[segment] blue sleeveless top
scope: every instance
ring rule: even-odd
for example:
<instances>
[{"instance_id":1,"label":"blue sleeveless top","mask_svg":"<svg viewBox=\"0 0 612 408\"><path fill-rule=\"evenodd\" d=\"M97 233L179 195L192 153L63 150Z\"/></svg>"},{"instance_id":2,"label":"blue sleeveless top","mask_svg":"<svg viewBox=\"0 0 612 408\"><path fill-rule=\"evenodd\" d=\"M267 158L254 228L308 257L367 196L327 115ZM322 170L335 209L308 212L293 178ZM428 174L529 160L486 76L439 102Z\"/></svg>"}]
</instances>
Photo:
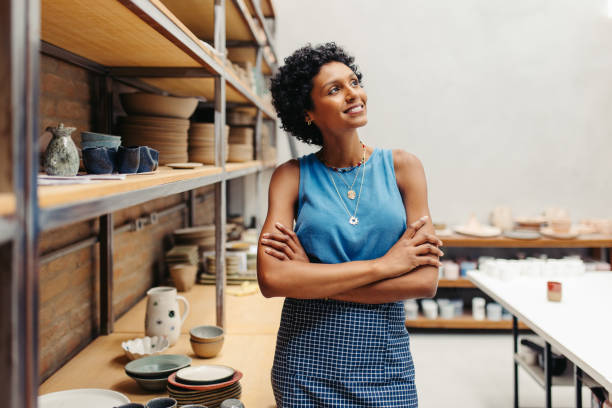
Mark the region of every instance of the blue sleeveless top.
<instances>
[{"instance_id":1,"label":"blue sleeveless top","mask_svg":"<svg viewBox=\"0 0 612 408\"><path fill-rule=\"evenodd\" d=\"M324 299L305 299L285 298L272 370L272 385L278 408L356 407L418 408L418 398L415 383L415 372L410 347L410 338L406 329L403 303L366 304ZM397 185L391 151L375 149L363 168L340 174L329 169L313 154L300 158L299 202L297 211L295 231L312 262L336 263L377 258L384 255L398 240L406 228L405 208ZM352 217L357 200L347 199L347 185L339 179L344 176L349 186L357 174L353 189L358 195L364 168L365 174L357 216L359 222L356 226L349 223L349 215L340 201L342 198ZM335 183L340 193L340 198L330 178L335 176Z\"/></svg>"},{"instance_id":2,"label":"blue sleeveless top","mask_svg":"<svg viewBox=\"0 0 612 408\"><path fill-rule=\"evenodd\" d=\"M299 200L296 220L295 231L302 245L312 262L333 263L375 259L384 255L397 241L406 229L406 217L405 208L397 184L391 150L383 150L376 148L365 164L365 175L357 215L358 225L349 224L349 215L340 201L342 199L352 216L358 199L351 200L347 197L348 187L339 177L344 177L345 182L350 185L359 171L352 189L359 195L363 169L357 168L340 174L326 167L313 153L300 158ZM333 177L341 198L338 194L330 177Z\"/></svg>"}]
</instances>

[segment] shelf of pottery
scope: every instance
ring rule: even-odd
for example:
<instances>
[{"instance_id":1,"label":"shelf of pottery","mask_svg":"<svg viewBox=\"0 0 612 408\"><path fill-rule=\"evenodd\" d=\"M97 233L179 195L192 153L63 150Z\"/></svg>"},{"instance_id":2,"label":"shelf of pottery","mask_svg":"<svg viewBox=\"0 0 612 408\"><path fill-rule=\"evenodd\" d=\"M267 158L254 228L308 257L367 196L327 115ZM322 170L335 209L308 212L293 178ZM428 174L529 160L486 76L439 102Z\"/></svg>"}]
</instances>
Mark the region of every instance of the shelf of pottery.
<instances>
[{"instance_id":1,"label":"shelf of pottery","mask_svg":"<svg viewBox=\"0 0 612 408\"><path fill-rule=\"evenodd\" d=\"M609 252L612 247L612 219L585 219L574 225L566 210L555 208L546 209L540 217L512 217L511 209L499 207L492 212L489 225L480 223L473 215L466 224L450 228L443 224L435 224L437 235L443 240L446 254L451 256L443 259L443 264L439 269L438 291L435 298L418 301L406 301L405 306L407 328L420 329L453 329L508 330L512 328L511 316L502 308L478 290L466 276L468 271L478 269L495 270L491 273L549 277L584 273L584 271L609 271L611 261ZM519 329L527 328L519 322Z\"/></svg>"},{"instance_id":2,"label":"shelf of pottery","mask_svg":"<svg viewBox=\"0 0 612 408\"><path fill-rule=\"evenodd\" d=\"M138 2L120 0L102 3L82 0L42 0L41 5L41 36L43 53L107 73L114 79L158 93L134 92L120 95L121 106L127 115L114 119L115 125L103 133L85 131L77 138L68 122L47 130L54 135L45 154L44 173L39 178L39 205L43 212L70 208L74 204L94 199L106 206L117 194L138 193L146 188L152 191L150 199L156 198L154 190L172 182L175 192L185 191L220 181L259 172L275 166L276 153L270 133L275 131L275 117L264 78L275 69L276 59L270 34L274 27L274 13L270 1L230 0L225 2L227 46L222 51L214 48L214 2L173 0ZM188 120L198 106L211 106L220 95L222 105L239 106L226 112L228 126L221 136L225 143L224 167L215 167L215 157L222 146L214 146L214 123L199 123ZM11 197L0 198L0 214L11 214ZM219 93L219 82L226 92Z\"/></svg>"},{"instance_id":3,"label":"shelf of pottery","mask_svg":"<svg viewBox=\"0 0 612 408\"><path fill-rule=\"evenodd\" d=\"M195 283L211 285L216 284L215 231L215 225L205 225L196 227L184 228L174 231L174 247L164 254L171 278L171 282L180 291L188 291ZM225 262L226 284L231 285L242 285L242 288L257 288L256 262L258 233L256 229L246 228L242 217L231 217L226 225L226 249Z\"/></svg>"}]
</instances>

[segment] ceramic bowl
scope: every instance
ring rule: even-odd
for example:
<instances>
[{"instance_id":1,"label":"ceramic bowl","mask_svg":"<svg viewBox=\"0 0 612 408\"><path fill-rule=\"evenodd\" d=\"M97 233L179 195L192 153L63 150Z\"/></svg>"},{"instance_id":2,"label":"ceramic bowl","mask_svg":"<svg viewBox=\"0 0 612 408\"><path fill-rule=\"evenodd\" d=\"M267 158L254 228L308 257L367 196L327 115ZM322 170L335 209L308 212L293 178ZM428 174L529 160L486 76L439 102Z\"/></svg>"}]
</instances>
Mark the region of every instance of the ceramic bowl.
<instances>
[{"instance_id":1,"label":"ceramic bowl","mask_svg":"<svg viewBox=\"0 0 612 408\"><path fill-rule=\"evenodd\" d=\"M132 361L125 366L125 370L128 375L143 378L147 378L158 379L162 377L167 376L182 368L189 366L191 363L191 359L184 355L160 354L137 359Z\"/></svg>"},{"instance_id":2,"label":"ceramic bowl","mask_svg":"<svg viewBox=\"0 0 612 408\"><path fill-rule=\"evenodd\" d=\"M151 400L149 400L146 404L146 408L173 408L177 407L177 402L175 399L166 397L161 397L159 398L155 398Z\"/></svg>"},{"instance_id":3,"label":"ceramic bowl","mask_svg":"<svg viewBox=\"0 0 612 408\"><path fill-rule=\"evenodd\" d=\"M112 148L117 148L121 145L121 141L110 141L100 140L98 141L81 141L81 149L83 150L89 148L101 147Z\"/></svg>"},{"instance_id":4,"label":"ceramic bowl","mask_svg":"<svg viewBox=\"0 0 612 408\"><path fill-rule=\"evenodd\" d=\"M167 375L161 378L143 378L135 376L128 375L137 382L142 389L146 391L155 391L153 392L165 391L168 383Z\"/></svg>"},{"instance_id":5,"label":"ceramic bowl","mask_svg":"<svg viewBox=\"0 0 612 408\"><path fill-rule=\"evenodd\" d=\"M553 219L549 219L548 223L550 228L556 233L567 233L570 231L571 227L571 220L568 218L551 218Z\"/></svg>"},{"instance_id":6,"label":"ceramic bowl","mask_svg":"<svg viewBox=\"0 0 612 408\"><path fill-rule=\"evenodd\" d=\"M137 93L125 93L120 95L121 103L125 111L131 115L146 115L168 117L187 119L191 116L197 107L198 101L196 98L185 98L173 97L147 93L135 92Z\"/></svg>"},{"instance_id":7,"label":"ceramic bowl","mask_svg":"<svg viewBox=\"0 0 612 408\"><path fill-rule=\"evenodd\" d=\"M84 166L89 174L110 174L114 172L117 152L116 148L98 147L84 149L82 152Z\"/></svg>"},{"instance_id":8,"label":"ceramic bowl","mask_svg":"<svg viewBox=\"0 0 612 408\"><path fill-rule=\"evenodd\" d=\"M220 338L222 339L212 342L205 342L207 343L200 342L190 339L190 343L193 351L198 357L207 358L211 358L216 356L221 350L224 342L224 338Z\"/></svg>"},{"instance_id":9,"label":"ceramic bowl","mask_svg":"<svg viewBox=\"0 0 612 408\"><path fill-rule=\"evenodd\" d=\"M162 336L155 336L151 337L147 336L142 338L138 338L122 342L122 347L124 350L127 357L131 360L142 358L147 356L159 354L164 351L170 346L167 338Z\"/></svg>"},{"instance_id":10,"label":"ceramic bowl","mask_svg":"<svg viewBox=\"0 0 612 408\"><path fill-rule=\"evenodd\" d=\"M215 342L223 338L224 334L223 328L217 326L211 325L203 325L201 326L197 326L190 329L190 336L192 340L202 343L211 342Z\"/></svg>"},{"instance_id":11,"label":"ceramic bowl","mask_svg":"<svg viewBox=\"0 0 612 408\"><path fill-rule=\"evenodd\" d=\"M81 132L81 139L84 141L111 141L118 142L122 141L120 136L104 134L100 133L84 131L85 132Z\"/></svg>"},{"instance_id":12,"label":"ceramic bowl","mask_svg":"<svg viewBox=\"0 0 612 408\"><path fill-rule=\"evenodd\" d=\"M158 151L147 146L140 146L139 149L140 155L139 162L138 173L149 172L156 170L158 166L159 155Z\"/></svg>"},{"instance_id":13,"label":"ceramic bowl","mask_svg":"<svg viewBox=\"0 0 612 408\"><path fill-rule=\"evenodd\" d=\"M220 408L245 408L244 404L243 404L240 400L236 399L231 398L233 399L228 399L223 401L220 406Z\"/></svg>"}]
</instances>

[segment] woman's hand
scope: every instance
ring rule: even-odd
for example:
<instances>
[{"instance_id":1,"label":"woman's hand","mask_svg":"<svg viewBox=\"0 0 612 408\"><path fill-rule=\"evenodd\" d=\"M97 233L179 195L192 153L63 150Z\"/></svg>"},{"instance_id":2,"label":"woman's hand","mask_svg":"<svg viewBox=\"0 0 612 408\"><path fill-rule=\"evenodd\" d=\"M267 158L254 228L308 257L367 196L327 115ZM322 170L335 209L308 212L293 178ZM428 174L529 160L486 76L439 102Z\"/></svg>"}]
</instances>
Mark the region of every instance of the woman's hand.
<instances>
[{"instance_id":1,"label":"woman's hand","mask_svg":"<svg viewBox=\"0 0 612 408\"><path fill-rule=\"evenodd\" d=\"M384 256L378 259L378 264L379 268L391 277L397 277L409 272L416 268L424 265L441 266L439 259L437 258L443 256L443 252L437 247L442 245L442 241L434 235L421 230L425 224L428 217L424 216L409 226L401 237L389 250Z\"/></svg>"},{"instance_id":2,"label":"woman's hand","mask_svg":"<svg viewBox=\"0 0 612 408\"><path fill-rule=\"evenodd\" d=\"M265 246L265 253L274 257L280 260L292 260L310 263L309 259L294 231L277 222L275 225L276 229L280 231L279 233L266 233L262 235L261 244Z\"/></svg>"}]
</instances>

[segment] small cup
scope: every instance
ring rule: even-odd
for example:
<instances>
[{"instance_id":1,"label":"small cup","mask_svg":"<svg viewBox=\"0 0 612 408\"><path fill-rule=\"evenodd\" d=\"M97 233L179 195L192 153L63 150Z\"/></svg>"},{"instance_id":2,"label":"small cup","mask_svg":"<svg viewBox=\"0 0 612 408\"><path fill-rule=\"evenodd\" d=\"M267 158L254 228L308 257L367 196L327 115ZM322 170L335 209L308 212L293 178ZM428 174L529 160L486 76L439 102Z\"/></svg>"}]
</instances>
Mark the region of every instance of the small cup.
<instances>
[{"instance_id":1,"label":"small cup","mask_svg":"<svg viewBox=\"0 0 612 408\"><path fill-rule=\"evenodd\" d=\"M245 408L244 404L243 404L240 400L236 399L231 398L233 399L228 399L223 401L220 405L220 408Z\"/></svg>"},{"instance_id":2,"label":"small cup","mask_svg":"<svg viewBox=\"0 0 612 408\"><path fill-rule=\"evenodd\" d=\"M140 154L139 165L137 172L139 173L155 171L157 169L158 165L159 152L147 146L140 146L139 150Z\"/></svg>"},{"instance_id":3,"label":"small cup","mask_svg":"<svg viewBox=\"0 0 612 408\"><path fill-rule=\"evenodd\" d=\"M177 406L177 402L175 399L167 397L161 397L159 398L155 398L147 402L145 407L148 408L176 408Z\"/></svg>"},{"instance_id":4,"label":"small cup","mask_svg":"<svg viewBox=\"0 0 612 408\"><path fill-rule=\"evenodd\" d=\"M434 301L430 299L423 299L421 304L425 317L429 319L437 319L438 315L438 304Z\"/></svg>"},{"instance_id":5,"label":"small cup","mask_svg":"<svg viewBox=\"0 0 612 408\"><path fill-rule=\"evenodd\" d=\"M495 321L500 321L502 318L502 306L496 303L490 303L486 306L487 318L488 320Z\"/></svg>"},{"instance_id":6,"label":"small cup","mask_svg":"<svg viewBox=\"0 0 612 408\"><path fill-rule=\"evenodd\" d=\"M444 304L440 306L440 316L444 319L453 319L455 316L455 305L449 302Z\"/></svg>"},{"instance_id":7,"label":"small cup","mask_svg":"<svg viewBox=\"0 0 612 408\"><path fill-rule=\"evenodd\" d=\"M413 300L408 300L404 302L405 318L411 320L416 320L418 317L418 304Z\"/></svg>"},{"instance_id":8,"label":"small cup","mask_svg":"<svg viewBox=\"0 0 612 408\"><path fill-rule=\"evenodd\" d=\"M485 304L486 302L484 298L480 297L474 297L472 300L472 310L473 318L476 320L484 320L485 318Z\"/></svg>"},{"instance_id":9,"label":"small cup","mask_svg":"<svg viewBox=\"0 0 612 408\"><path fill-rule=\"evenodd\" d=\"M128 147L120 146L118 150L116 163L118 172L122 174L130 174L137 173L140 165L140 147Z\"/></svg>"},{"instance_id":10,"label":"small cup","mask_svg":"<svg viewBox=\"0 0 612 408\"><path fill-rule=\"evenodd\" d=\"M82 149L83 163L86 169L89 174L112 174L115 168L115 161L117 152L117 148L98 147Z\"/></svg>"},{"instance_id":11,"label":"small cup","mask_svg":"<svg viewBox=\"0 0 612 408\"><path fill-rule=\"evenodd\" d=\"M139 403L128 403L126 404L124 404L113 408L145 408L145 406Z\"/></svg>"},{"instance_id":12,"label":"small cup","mask_svg":"<svg viewBox=\"0 0 612 408\"><path fill-rule=\"evenodd\" d=\"M200 342L190 339L190 342L192 349L197 356L203 358L211 358L216 356L221 350L224 342L224 338L220 338L222 339L212 342Z\"/></svg>"}]
</instances>

